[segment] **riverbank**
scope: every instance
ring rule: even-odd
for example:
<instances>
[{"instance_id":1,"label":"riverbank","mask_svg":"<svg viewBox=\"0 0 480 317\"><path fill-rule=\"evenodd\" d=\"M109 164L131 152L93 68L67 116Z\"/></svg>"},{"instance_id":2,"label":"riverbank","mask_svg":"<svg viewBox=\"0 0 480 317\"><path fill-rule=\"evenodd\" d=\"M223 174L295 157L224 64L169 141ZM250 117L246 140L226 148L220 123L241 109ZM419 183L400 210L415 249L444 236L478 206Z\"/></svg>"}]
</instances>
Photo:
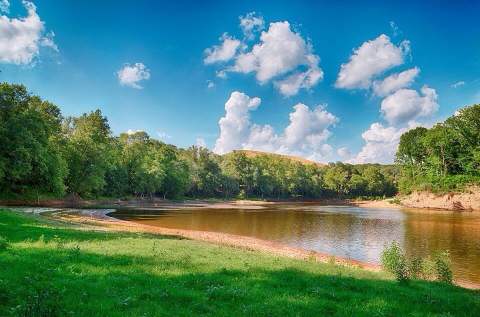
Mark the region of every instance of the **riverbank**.
<instances>
[{"instance_id":1,"label":"riverbank","mask_svg":"<svg viewBox=\"0 0 480 317\"><path fill-rule=\"evenodd\" d=\"M273 255L265 252L235 248L193 240L144 232L131 232L108 227L108 217L99 225L95 217L57 218L53 209L47 217L31 216L0 210L0 235L6 239L6 247L0 251L0 281L0 315L29 315L33 312L41 312L45 315L100 316L184 315L252 315L279 315L283 316L302 315L370 316L375 315L425 315L446 314L462 316L474 316L480 309L479 292L434 282L414 281L407 285L398 283L382 272L373 272L357 268Z\"/></svg>"},{"instance_id":2,"label":"riverbank","mask_svg":"<svg viewBox=\"0 0 480 317\"><path fill-rule=\"evenodd\" d=\"M480 211L480 187L474 186L466 188L463 192L453 192L437 194L429 192L421 191L414 192L408 196L402 197L401 204L406 207L413 208L423 208L459 211Z\"/></svg>"},{"instance_id":3,"label":"riverbank","mask_svg":"<svg viewBox=\"0 0 480 317\"><path fill-rule=\"evenodd\" d=\"M480 211L480 187L470 187L463 192L455 193L436 194L428 192L415 192L409 195L377 200L339 199L297 200L253 200L245 199L241 200L203 199L167 200L159 198L147 199L81 199L78 197L68 197L61 199L27 200L20 199L10 200L0 200L0 206L33 206L53 208L123 208L127 209L146 208L157 208L174 209L187 207L190 208L213 208L224 209L237 208L241 207L245 209L274 204L279 202L286 203L302 203L307 204L311 203L325 205L347 205L368 208L379 208L396 209L409 208L418 209L419 213L423 209L450 211Z\"/></svg>"}]
</instances>

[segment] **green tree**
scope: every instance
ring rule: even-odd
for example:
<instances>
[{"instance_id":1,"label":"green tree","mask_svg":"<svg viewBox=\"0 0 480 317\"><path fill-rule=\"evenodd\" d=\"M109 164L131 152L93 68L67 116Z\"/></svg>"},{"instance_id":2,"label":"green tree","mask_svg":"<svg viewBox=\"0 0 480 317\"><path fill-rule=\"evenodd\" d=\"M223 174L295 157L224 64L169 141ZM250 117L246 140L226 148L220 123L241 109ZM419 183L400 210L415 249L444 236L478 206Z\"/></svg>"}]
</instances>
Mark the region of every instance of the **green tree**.
<instances>
[{"instance_id":1,"label":"green tree","mask_svg":"<svg viewBox=\"0 0 480 317\"><path fill-rule=\"evenodd\" d=\"M61 117L59 108L54 105L28 93L24 86L1 83L0 88L0 186L3 191L24 194L28 192L41 193L49 192L59 194L64 192L63 180L66 173L66 166L59 150L62 140L59 133Z\"/></svg>"},{"instance_id":2,"label":"green tree","mask_svg":"<svg viewBox=\"0 0 480 317\"><path fill-rule=\"evenodd\" d=\"M67 139L64 150L64 154L68 164L69 172L67 179L67 185L69 192L87 196L99 194L105 185L105 175L110 163L110 156L111 132L108 123L107 118L103 116L100 110L94 111L75 118L68 118L64 124L64 132Z\"/></svg>"}]
</instances>

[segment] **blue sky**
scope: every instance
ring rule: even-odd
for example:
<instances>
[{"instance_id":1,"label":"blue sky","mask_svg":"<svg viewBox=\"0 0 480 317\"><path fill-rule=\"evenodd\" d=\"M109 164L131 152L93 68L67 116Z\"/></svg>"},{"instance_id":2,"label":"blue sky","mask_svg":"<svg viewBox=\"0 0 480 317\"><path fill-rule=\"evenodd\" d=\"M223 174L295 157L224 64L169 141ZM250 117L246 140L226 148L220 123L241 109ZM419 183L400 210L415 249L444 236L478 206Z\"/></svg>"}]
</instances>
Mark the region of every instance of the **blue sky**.
<instances>
[{"instance_id":1,"label":"blue sky","mask_svg":"<svg viewBox=\"0 0 480 317\"><path fill-rule=\"evenodd\" d=\"M0 0L4 8L0 25L0 39L9 45L0 45L0 80L24 84L34 93L59 105L65 115L77 115L98 108L106 115L115 134L129 130L145 130L153 137L184 147L200 142L221 154L235 148L251 148L301 156L320 161L391 162L400 134L413 126L430 125L451 115L460 107L480 101L480 25L478 21L479 1L370 2L365 5L355 1L332 4L326 1L267 2L251 1L179 1L171 2L149 1L65 1L37 0L32 4L15 0ZM240 28L240 17L256 23L251 33ZM277 87L297 78L298 87L287 86L288 93ZM228 39L236 51L228 54L224 39ZM227 101L232 105L230 110L224 109ZM217 77L224 71L227 78Z\"/></svg>"}]
</instances>

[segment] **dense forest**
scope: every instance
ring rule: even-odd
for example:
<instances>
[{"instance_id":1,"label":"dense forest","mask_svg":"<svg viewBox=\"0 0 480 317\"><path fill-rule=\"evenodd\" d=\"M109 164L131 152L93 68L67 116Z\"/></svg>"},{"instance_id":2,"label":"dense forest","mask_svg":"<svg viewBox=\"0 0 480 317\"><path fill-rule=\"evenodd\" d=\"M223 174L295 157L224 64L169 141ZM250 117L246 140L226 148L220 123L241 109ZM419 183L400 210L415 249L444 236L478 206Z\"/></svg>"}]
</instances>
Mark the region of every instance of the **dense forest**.
<instances>
[{"instance_id":1,"label":"dense forest","mask_svg":"<svg viewBox=\"0 0 480 317\"><path fill-rule=\"evenodd\" d=\"M425 190L441 192L462 189L468 185L480 183L480 105L474 105L459 110L452 116L443 122L435 125L431 128L418 127L407 132L402 135L396 156L396 162L401 168L401 176L399 180L399 188L401 192L408 193L414 190Z\"/></svg>"},{"instance_id":2,"label":"dense forest","mask_svg":"<svg viewBox=\"0 0 480 317\"><path fill-rule=\"evenodd\" d=\"M0 86L0 192L3 198L61 197L74 194L84 198L113 197L119 198L138 197L145 198L157 196L167 198L191 197L305 199L332 197L382 197L395 195L399 184L404 191L415 186L455 176L470 180L479 176L480 150L479 144L480 106L463 109L459 114L431 129L419 128L410 131L402 136L397 159L399 166L371 164L355 165L340 163L332 163L325 165L304 163L273 154L266 154L251 156L242 151L237 151L221 156L215 154L205 148L194 146L187 149L181 149L154 139L144 132L123 133L118 136L113 135L106 117L98 110L75 117L63 117L59 108L53 104L29 93L24 86L4 83Z\"/></svg>"}]
</instances>

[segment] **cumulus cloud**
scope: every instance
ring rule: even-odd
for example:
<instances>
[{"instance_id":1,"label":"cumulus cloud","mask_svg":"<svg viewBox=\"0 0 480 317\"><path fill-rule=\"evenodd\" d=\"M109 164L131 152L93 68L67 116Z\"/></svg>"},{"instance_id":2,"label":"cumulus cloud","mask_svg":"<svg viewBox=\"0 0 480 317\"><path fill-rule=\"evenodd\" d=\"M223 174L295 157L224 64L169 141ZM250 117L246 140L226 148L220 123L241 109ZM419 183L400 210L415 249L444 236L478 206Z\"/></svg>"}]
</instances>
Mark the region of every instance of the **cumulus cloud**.
<instances>
[{"instance_id":1,"label":"cumulus cloud","mask_svg":"<svg viewBox=\"0 0 480 317\"><path fill-rule=\"evenodd\" d=\"M270 23L267 31L262 31L259 41L250 47L244 43L224 35L223 44L206 50L205 64L212 64L219 61L227 62L233 60L231 64L226 66L217 72L217 77L226 78L228 72L233 72L246 74L253 73L260 84L264 84L275 79L274 86L286 97L297 94L300 89L310 89L323 79L323 72L319 65L320 61L319 56L314 54L312 45L305 40L300 34L292 30L288 21ZM240 25L246 36L250 36L251 32L258 31L264 27L263 18L250 14L240 18Z\"/></svg>"},{"instance_id":2,"label":"cumulus cloud","mask_svg":"<svg viewBox=\"0 0 480 317\"><path fill-rule=\"evenodd\" d=\"M241 44L240 41L230 36L226 32L220 37L221 45L215 45L210 48L205 49L205 53L204 64L211 64L221 62L225 62L231 60L235 55Z\"/></svg>"},{"instance_id":3,"label":"cumulus cloud","mask_svg":"<svg viewBox=\"0 0 480 317\"><path fill-rule=\"evenodd\" d=\"M207 80L207 88L208 88L210 89L215 87L215 83L213 81L209 80Z\"/></svg>"},{"instance_id":4,"label":"cumulus cloud","mask_svg":"<svg viewBox=\"0 0 480 317\"><path fill-rule=\"evenodd\" d=\"M425 85L421 89L421 96L416 90L408 89L401 89L390 95L383 100L381 104L381 111L385 119L391 124L395 124L397 125L407 123L415 119L422 117L427 117L433 114L437 111L438 107L437 101L438 97L435 90Z\"/></svg>"},{"instance_id":5,"label":"cumulus cloud","mask_svg":"<svg viewBox=\"0 0 480 317\"><path fill-rule=\"evenodd\" d=\"M142 63L136 63L132 65L127 63L116 73L120 84L123 86L125 86L137 89L142 89L143 87L138 83L144 80L148 80L150 77L150 70Z\"/></svg>"},{"instance_id":6,"label":"cumulus cloud","mask_svg":"<svg viewBox=\"0 0 480 317\"><path fill-rule=\"evenodd\" d=\"M245 94L234 90L225 105L225 116L219 120L220 134L215 144L214 152L221 154L229 152L236 149L241 149L244 141L248 136L250 129L250 116L249 111L257 108L261 104L261 99L257 97L251 98Z\"/></svg>"},{"instance_id":7,"label":"cumulus cloud","mask_svg":"<svg viewBox=\"0 0 480 317\"><path fill-rule=\"evenodd\" d=\"M225 106L226 114L219 120L220 134L215 145L214 152L221 154L237 149L249 149L267 151L282 154L296 155L319 161L324 159L332 154L332 147L326 143L331 134L330 129L339 119L326 110L324 106L318 106L312 109L305 105L300 103L294 106L289 116L289 124L281 134L277 134L271 125L259 125L251 122L249 111L256 109L260 103L260 98L251 98L241 92L233 92Z\"/></svg>"},{"instance_id":8,"label":"cumulus cloud","mask_svg":"<svg viewBox=\"0 0 480 317\"><path fill-rule=\"evenodd\" d=\"M0 16L0 62L21 65L26 65L31 64L35 57L39 55L40 47L44 46L52 48L57 51L59 51L53 40L54 34L52 33L45 34L45 30L44 23L37 14L36 7L33 3L26 1L21 2L27 11L27 16L20 18L10 18L4 15ZM8 13L9 9L9 1L1 1L0 8L2 11Z\"/></svg>"},{"instance_id":9,"label":"cumulus cloud","mask_svg":"<svg viewBox=\"0 0 480 317\"><path fill-rule=\"evenodd\" d=\"M319 59L318 56L314 56L312 52L312 47L297 33L292 31L289 24L286 20L285 22L276 22L270 24L268 31L261 33L260 43L254 45L251 51L240 54L236 59L235 65L229 70L244 73L254 72L258 81L264 83L275 77L289 72L294 70L301 65L311 66L313 61L318 63Z\"/></svg>"},{"instance_id":10,"label":"cumulus cloud","mask_svg":"<svg viewBox=\"0 0 480 317\"><path fill-rule=\"evenodd\" d=\"M450 86L453 88L457 88L462 86L465 85L465 81L459 81L454 83Z\"/></svg>"},{"instance_id":11,"label":"cumulus cloud","mask_svg":"<svg viewBox=\"0 0 480 317\"><path fill-rule=\"evenodd\" d=\"M403 41L397 46L392 43L387 35L383 34L375 39L363 43L359 48L355 49L348 62L341 65L341 68L335 85L337 88L354 89L368 89L371 85L373 78L381 74L391 68L403 64L404 56L410 51L410 46L408 41Z\"/></svg>"},{"instance_id":12,"label":"cumulus cloud","mask_svg":"<svg viewBox=\"0 0 480 317\"><path fill-rule=\"evenodd\" d=\"M244 16L240 16L239 18L240 22L240 26L244 35L247 40L251 40L255 37L255 33L260 31L264 29L265 24L264 20L262 16L258 16L255 12L251 12L249 13L248 13Z\"/></svg>"},{"instance_id":13,"label":"cumulus cloud","mask_svg":"<svg viewBox=\"0 0 480 317\"><path fill-rule=\"evenodd\" d=\"M337 153L342 159L346 159L351 157L351 151L346 147L342 147L338 149L337 148Z\"/></svg>"},{"instance_id":14,"label":"cumulus cloud","mask_svg":"<svg viewBox=\"0 0 480 317\"><path fill-rule=\"evenodd\" d=\"M323 78L323 71L319 68L318 63L318 57L314 55L309 55L307 58L310 60L309 67L306 71L302 72L297 72L281 80L275 81L275 85L283 95L287 97L292 96L297 94L301 88L308 89L314 86L317 82Z\"/></svg>"},{"instance_id":15,"label":"cumulus cloud","mask_svg":"<svg viewBox=\"0 0 480 317\"><path fill-rule=\"evenodd\" d=\"M374 81L372 88L374 93L378 96L385 96L390 94L402 88L410 86L414 81L417 75L419 74L420 70L418 67L415 67L399 73L393 74L381 80Z\"/></svg>"},{"instance_id":16,"label":"cumulus cloud","mask_svg":"<svg viewBox=\"0 0 480 317\"><path fill-rule=\"evenodd\" d=\"M381 123L375 122L362 135L365 144L359 153L352 159L348 162L357 164L362 163L392 163L394 159L395 155L401 135L409 129L407 128L398 129L394 127L384 127Z\"/></svg>"}]
</instances>

